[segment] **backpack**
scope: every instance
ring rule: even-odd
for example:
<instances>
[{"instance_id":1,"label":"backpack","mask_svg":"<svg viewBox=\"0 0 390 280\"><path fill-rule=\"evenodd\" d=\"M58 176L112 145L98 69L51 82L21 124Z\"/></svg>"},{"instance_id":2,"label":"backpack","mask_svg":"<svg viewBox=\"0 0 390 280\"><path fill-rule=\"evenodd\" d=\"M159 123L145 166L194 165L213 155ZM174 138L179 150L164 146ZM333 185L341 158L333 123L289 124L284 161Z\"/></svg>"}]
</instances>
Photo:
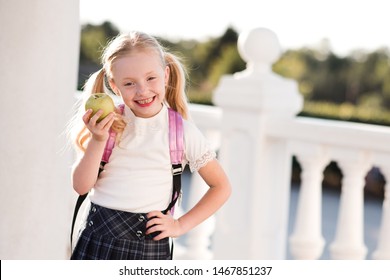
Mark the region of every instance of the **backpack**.
<instances>
[{"instance_id":1,"label":"backpack","mask_svg":"<svg viewBox=\"0 0 390 280\"><path fill-rule=\"evenodd\" d=\"M181 175L183 171L182 164L182 160L184 152L184 142L183 123L182 116L177 112L170 108L168 108L169 126L169 141L170 157L172 166L173 186L172 198L170 203L166 209L162 212L165 214L169 212L173 215L174 211L174 207L181 193ZM108 163L110 156L115 145L116 133L110 129L110 133L104 151L99 169L99 174L103 169L105 164ZM70 239L72 245L74 227L79 209L88 195L88 193L78 196L75 207L72 221ZM122 104L118 107L123 115L124 104Z\"/></svg>"}]
</instances>

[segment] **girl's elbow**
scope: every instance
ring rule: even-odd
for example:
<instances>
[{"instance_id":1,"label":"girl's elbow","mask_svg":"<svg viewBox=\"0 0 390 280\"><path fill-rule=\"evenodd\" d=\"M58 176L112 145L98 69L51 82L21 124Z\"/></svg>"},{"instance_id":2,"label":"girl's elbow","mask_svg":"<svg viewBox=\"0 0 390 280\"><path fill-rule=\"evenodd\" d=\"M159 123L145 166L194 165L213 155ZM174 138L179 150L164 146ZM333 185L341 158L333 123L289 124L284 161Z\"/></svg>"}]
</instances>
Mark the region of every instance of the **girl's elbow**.
<instances>
[{"instance_id":1,"label":"girl's elbow","mask_svg":"<svg viewBox=\"0 0 390 280\"><path fill-rule=\"evenodd\" d=\"M232 193L232 189L230 184L229 182L225 182L215 186L219 191L219 195L221 199L223 202L224 203L229 199Z\"/></svg>"},{"instance_id":2,"label":"girl's elbow","mask_svg":"<svg viewBox=\"0 0 390 280\"><path fill-rule=\"evenodd\" d=\"M83 184L80 182L74 181L72 182L73 188L79 195L83 195L87 193L88 193L91 188L90 186Z\"/></svg>"},{"instance_id":3,"label":"girl's elbow","mask_svg":"<svg viewBox=\"0 0 390 280\"><path fill-rule=\"evenodd\" d=\"M84 190L76 185L73 185L73 188L76 193L80 195L82 195L86 193L85 191L84 193Z\"/></svg>"},{"instance_id":4,"label":"girl's elbow","mask_svg":"<svg viewBox=\"0 0 390 280\"><path fill-rule=\"evenodd\" d=\"M227 201L230 197L232 193L232 189L230 183L228 183L225 187L225 197L226 197L225 201Z\"/></svg>"}]
</instances>

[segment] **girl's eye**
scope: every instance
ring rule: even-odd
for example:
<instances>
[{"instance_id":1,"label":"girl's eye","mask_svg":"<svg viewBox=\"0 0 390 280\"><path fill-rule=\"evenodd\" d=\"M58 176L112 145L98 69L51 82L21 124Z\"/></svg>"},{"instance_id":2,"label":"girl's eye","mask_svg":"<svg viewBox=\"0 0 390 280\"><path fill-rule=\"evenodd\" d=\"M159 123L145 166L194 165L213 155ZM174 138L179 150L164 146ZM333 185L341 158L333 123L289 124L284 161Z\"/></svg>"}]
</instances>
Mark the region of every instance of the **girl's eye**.
<instances>
[{"instance_id":1,"label":"girl's eye","mask_svg":"<svg viewBox=\"0 0 390 280\"><path fill-rule=\"evenodd\" d=\"M130 82L128 82L123 85L125 86L131 86L135 84L131 82Z\"/></svg>"},{"instance_id":2,"label":"girl's eye","mask_svg":"<svg viewBox=\"0 0 390 280\"><path fill-rule=\"evenodd\" d=\"M148 80L149 81L156 79L156 77L149 77Z\"/></svg>"}]
</instances>

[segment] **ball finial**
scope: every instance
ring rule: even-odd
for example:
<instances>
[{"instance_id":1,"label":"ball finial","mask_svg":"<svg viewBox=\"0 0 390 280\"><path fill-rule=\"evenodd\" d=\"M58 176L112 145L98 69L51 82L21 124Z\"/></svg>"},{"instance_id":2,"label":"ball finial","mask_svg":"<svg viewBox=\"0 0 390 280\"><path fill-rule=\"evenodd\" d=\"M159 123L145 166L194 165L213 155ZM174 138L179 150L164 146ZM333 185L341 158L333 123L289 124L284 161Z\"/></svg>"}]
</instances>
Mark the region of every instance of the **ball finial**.
<instances>
[{"instance_id":1,"label":"ball finial","mask_svg":"<svg viewBox=\"0 0 390 280\"><path fill-rule=\"evenodd\" d=\"M266 28L256 28L245 32L241 33L238 39L238 50L242 58L247 62L255 65L262 64L271 65L280 57L281 53L281 47L278 38L274 32Z\"/></svg>"}]
</instances>

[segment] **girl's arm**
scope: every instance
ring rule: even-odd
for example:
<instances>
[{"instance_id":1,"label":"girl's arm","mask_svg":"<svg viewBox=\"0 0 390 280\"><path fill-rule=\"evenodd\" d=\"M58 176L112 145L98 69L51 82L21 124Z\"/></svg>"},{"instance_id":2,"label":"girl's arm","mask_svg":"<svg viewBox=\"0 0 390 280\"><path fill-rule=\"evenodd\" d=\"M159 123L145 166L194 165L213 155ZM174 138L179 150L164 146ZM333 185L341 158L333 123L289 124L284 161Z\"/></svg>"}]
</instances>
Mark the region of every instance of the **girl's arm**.
<instances>
[{"instance_id":1,"label":"girl's arm","mask_svg":"<svg viewBox=\"0 0 390 280\"><path fill-rule=\"evenodd\" d=\"M99 168L104 150L109 134L109 130L114 120L114 113L110 114L98 123L97 120L104 111L100 110L91 118L92 110L87 110L83 117L83 120L86 126L92 135L88 143L85 151L74 165L72 171L72 184L75 191L81 195L86 193L93 187L96 182Z\"/></svg>"},{"instance_id":2,"label":"girl's arm","mask_svg":"<svg viewBox=\"0 0 390 280\"><path fill-rule=\"evenodd\" d=\"M206 164L204 167L200 168L199 173L200 175L210 187L206 193L194 207L176 221L169 215L165 215L158 211L153 211L148 214L148 218L157 217L148 221L147 227L154 226L145 233L148 234L157 231L161 231L161 233L153 239L158 240L167 237L177 237L184 234L205 220L216 212L228 199L231 193L231 188L230 183L224 171L217 160L215 159Z\"/></svg>"}]
</instances>

